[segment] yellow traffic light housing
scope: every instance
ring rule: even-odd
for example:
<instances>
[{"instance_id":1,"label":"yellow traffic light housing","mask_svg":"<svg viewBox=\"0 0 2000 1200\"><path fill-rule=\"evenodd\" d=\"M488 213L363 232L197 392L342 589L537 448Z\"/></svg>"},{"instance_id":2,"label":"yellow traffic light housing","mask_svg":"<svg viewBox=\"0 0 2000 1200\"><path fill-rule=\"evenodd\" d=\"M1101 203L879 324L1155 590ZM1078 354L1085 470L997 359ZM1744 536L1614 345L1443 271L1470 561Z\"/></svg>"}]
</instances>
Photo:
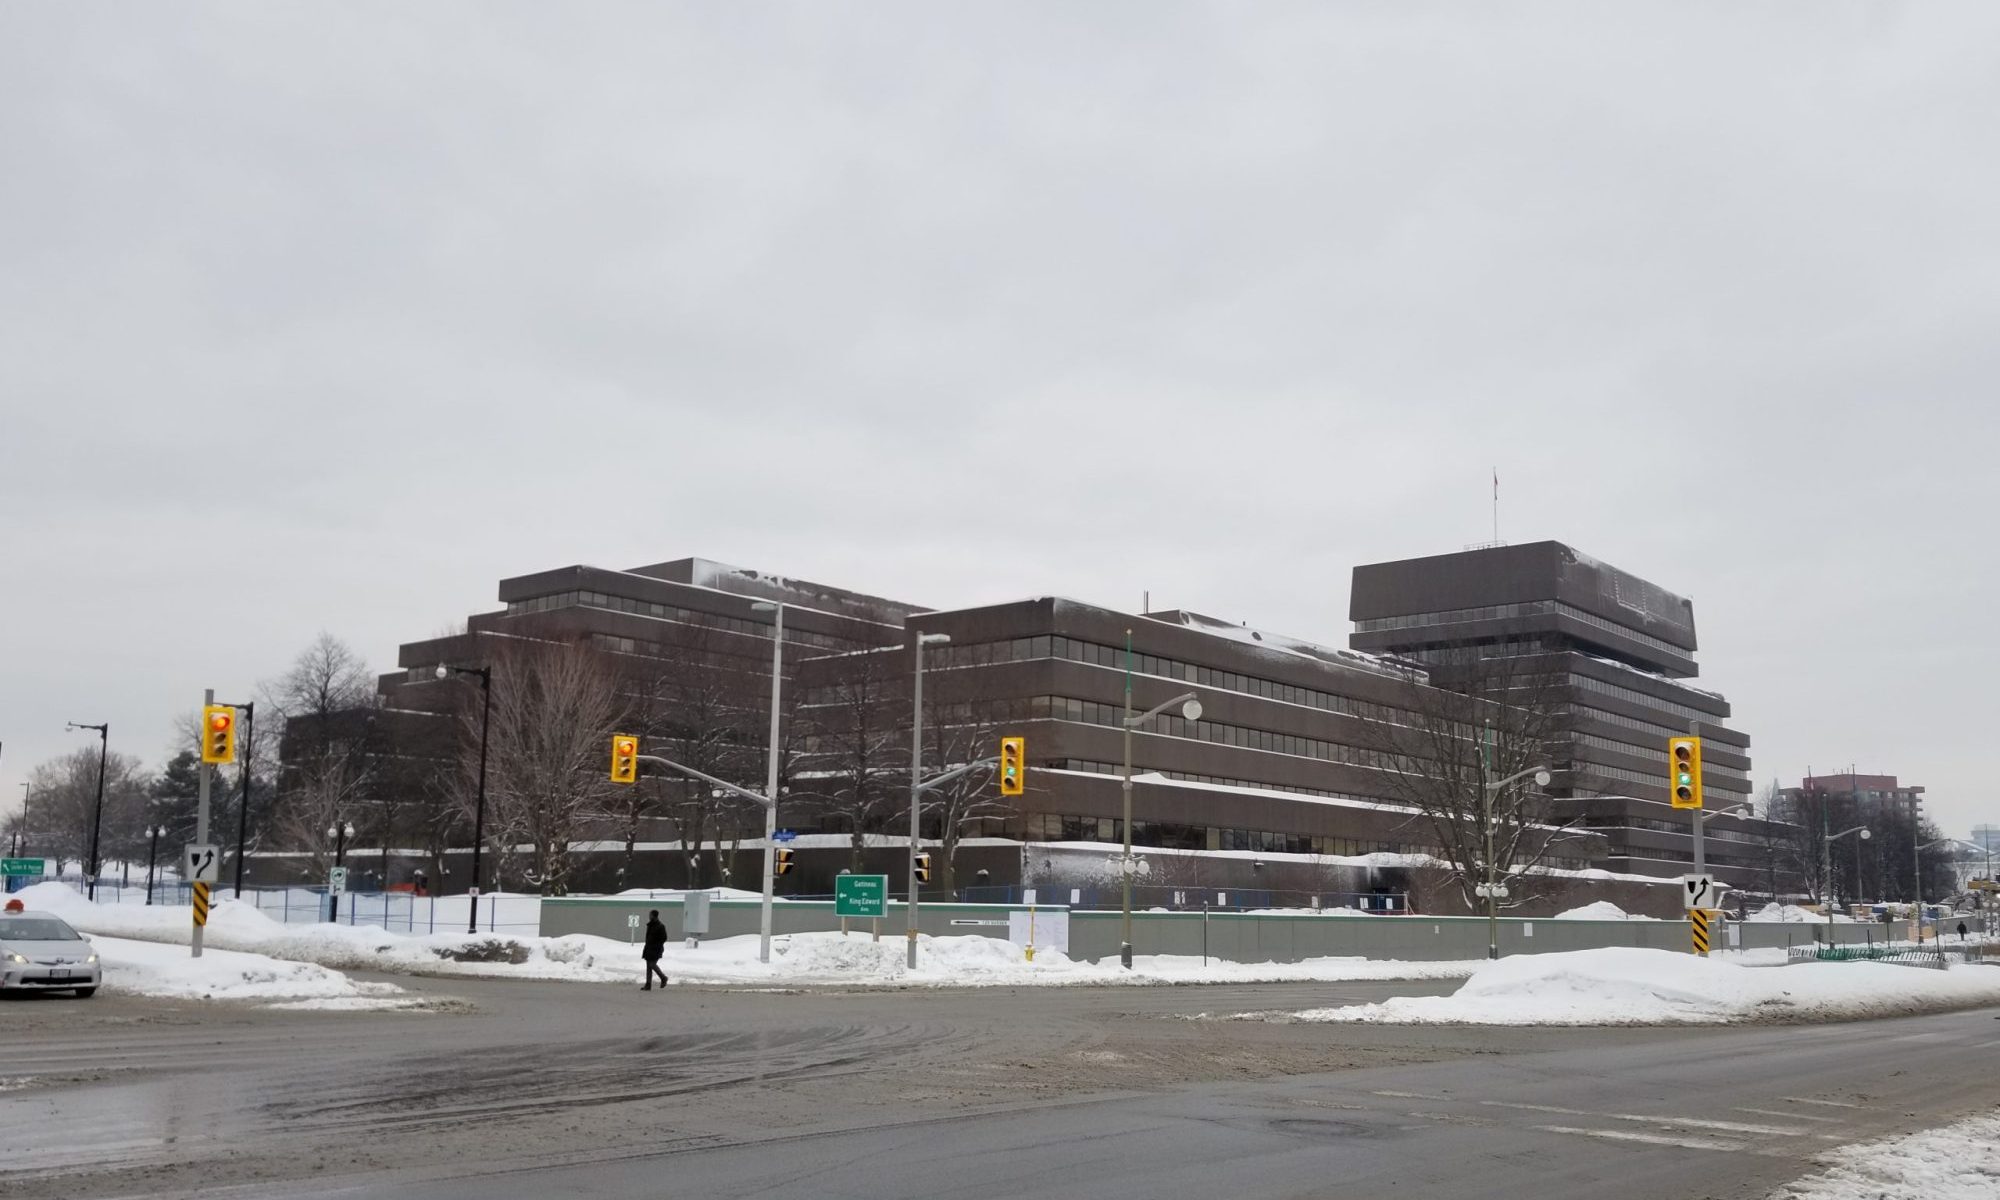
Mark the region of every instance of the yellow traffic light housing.
<instances>
[{"instance_id":1,"label":"yellow traffic light housing","mask_svg":"<svg viewBox=\"0 0 2000 1200\"><path fill-rule=\"evenodd\" d=\"M788 848L779 848L775 851L774 876L783 876L793 869L794 863L793 859L794 851Z\"/></svg>"},{"instance_id":2,"label":"yellow traffic light housing","mask_svg":"<svg viewBox=\"0 0 2000 1200\"><path fill-rule=\"evenodd\" d=\"M610 778L613 783L632 784L636 782L639 739L634 735L614 734L611 740Z\"/></svg>"},{"instance_id":3,"label":"yellow traffic light housing","mask_svg":"<svg viewBox=\"0 0 2000 1200\"><path fill-rule=\"evenodd\" d=\"M220 764L232 762L236 759L235 729L235 711L233 707L221 705L209 705L202 710L201 761L206 764Z\"/></svg>"},{"instance_id":4,"label":"yellow traffic light housing","mask_svg":"<svg viewBox=\"0 0 2000 1200\"><path fill-rule=\"evenodd\" d=\"M1000 739L999 780L1000 795L1010 797L1023 795L1025 790L1025 737L1011 736Z\"/></svg>"},{"instance_id":5,"label":"yellow traffic light housing","mask_svg":"<svg viewBox=\"0 0 2000 1200\"><path fill-rule=\"evenodd\" d=\"M931 878L931 855L927 853L918 853L914 859L914 870L916 879L920 883L928 883Z\"/></svg>"},{"instance_id":6,"label":"yellow traffic light housing","mask_svg":"<svg viewBox=\"0 0 2000 1200\"><path fill-rule=\"evenodd\" d=\"M1677 809L1703 809L1701 741L1697 736L1669 738L1669 790L1672 806Z\"/></svg>"}]
</instances>

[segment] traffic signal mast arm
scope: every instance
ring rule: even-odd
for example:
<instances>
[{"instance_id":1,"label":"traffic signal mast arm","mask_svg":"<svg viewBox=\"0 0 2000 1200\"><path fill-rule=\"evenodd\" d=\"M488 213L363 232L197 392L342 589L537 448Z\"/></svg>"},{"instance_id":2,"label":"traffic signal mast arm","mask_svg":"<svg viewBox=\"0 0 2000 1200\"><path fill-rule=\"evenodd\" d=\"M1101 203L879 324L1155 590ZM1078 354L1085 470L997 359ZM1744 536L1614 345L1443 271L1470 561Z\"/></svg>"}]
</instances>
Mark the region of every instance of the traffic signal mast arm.
<instances>
[{"instance_id":1,"label":"traffic signal mast arm","mask_svg":"<svg viewBox=\"0 0 2000 1200\"><path fill-rule=\"evenodd\" d=\"M917 785L915 789L918 793L927 792L968 773L981 768L996 765L999 761L998 757L987 757L949 770Z\"/></svg>"},{"instance_id":2,"label":"traffic signal mast arm","mask_svg":"<svg viewBox=\"0 0 2000 1200\"><path fill-rule=\"evenodd\" d=\"M742 798L753 801L767 808L772 807L774 801L761 793L745 788L676 762L656 755L640 754L635 756L638 762L651 762L718 787Z\"/></svg>"}]
</instances>

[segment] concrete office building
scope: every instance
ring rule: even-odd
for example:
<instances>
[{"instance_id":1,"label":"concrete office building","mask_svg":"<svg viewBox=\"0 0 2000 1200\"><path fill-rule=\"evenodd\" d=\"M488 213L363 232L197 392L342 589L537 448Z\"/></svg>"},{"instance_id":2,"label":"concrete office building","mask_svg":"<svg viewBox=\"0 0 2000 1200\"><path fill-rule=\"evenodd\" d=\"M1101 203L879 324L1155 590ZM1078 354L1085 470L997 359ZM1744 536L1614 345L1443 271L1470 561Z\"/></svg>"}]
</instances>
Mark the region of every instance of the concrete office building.
<instances>
[{"instance_id":1,"label":"concrete office building","mask_svg":"<svg viewBox=\"0 0 2000 1200\"><path fill-rule=\"evenodd\" d=\"M1433 682L1447 688L1488 658L1532 657L1552 680L1564 718L1552 763L1560 811L1608 840L1605 869L1654 876L1682 875L1693 863L1690 814L1670 807L1666 787L1666 739L1692 732L1703 738L1706 863L1734 887L1768 891L1772 861L1780 836L1771 822L1721 813L1750 802L1750 737L1726 725L1732 710L1724 697L1685 682L1698 674L1692 602L1556 542L1538 542L1361 566L1354 571L1350 608L1352 648L1412 660L1430 667Z\"/></svg>"}]
</instances>

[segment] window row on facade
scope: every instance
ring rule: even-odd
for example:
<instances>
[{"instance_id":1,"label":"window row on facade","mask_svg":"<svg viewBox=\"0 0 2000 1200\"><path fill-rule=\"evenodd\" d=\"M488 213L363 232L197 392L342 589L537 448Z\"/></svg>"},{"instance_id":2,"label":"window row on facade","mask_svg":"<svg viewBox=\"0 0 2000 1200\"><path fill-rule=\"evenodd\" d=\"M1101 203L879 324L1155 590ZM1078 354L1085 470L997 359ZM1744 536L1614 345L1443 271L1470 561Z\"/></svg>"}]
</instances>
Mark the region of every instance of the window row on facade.
<instances>
[{"instance_id":1,"label":"window row on facade","mask_svg":"<svg viewBox=\"0 0 2000 1200\"><path fill-rule=\"evenodd\" d=\"M1367 719L1407 724L1415 717L1408 709L1147 653L1132 652L1130 665L1135 674L1164 678ZM963 667L1051 658L1123 670L1127 652L1120 647L1059 635L1042 635L991 642L946 646L933 653L939 667Z\"/></svg>"},{"instance_id":2,"label":"window row on facade","mask_svg":"<svg viewBox=\"0 0 2000 1200\"><path fill-rule=\"evenodd\" d=\"M1692 653L1685 648L1561 601L1541 600L1366 619L1354 622L1356 633L1365 633L1526 616L1559 615L1568 617L1660 650L1684 657Z\"/></svg>"},{"instance_id":3,"label":"window row on facade","mask_svg":"<svg viewBox=\"0 0 2000 1200\"><path fill-rule=\"evenodd\" d=\"M508 602L507 614L540 612L579 606L596 608L714 628L736 633L765 638L770 636L771 624L667 604L587 590L575 590ZM829 650L847 650L862 645L858 640L787 627L785 641L789 644L801 644Z\"/></svg>"},{"instance_id":4,"label":"window row on facade","mask_svg":"<svg viewBox=\"0 0 2000 1200\"><path fill-rule=\"evenodd\" d=\"M1717 715L1634 689L1626 688L1586 675L1573 673L1569 681L1572 685L1588 691L1610 696L1691 719L1713 722L1721 720Z\"/></svg>"}]
</instances>

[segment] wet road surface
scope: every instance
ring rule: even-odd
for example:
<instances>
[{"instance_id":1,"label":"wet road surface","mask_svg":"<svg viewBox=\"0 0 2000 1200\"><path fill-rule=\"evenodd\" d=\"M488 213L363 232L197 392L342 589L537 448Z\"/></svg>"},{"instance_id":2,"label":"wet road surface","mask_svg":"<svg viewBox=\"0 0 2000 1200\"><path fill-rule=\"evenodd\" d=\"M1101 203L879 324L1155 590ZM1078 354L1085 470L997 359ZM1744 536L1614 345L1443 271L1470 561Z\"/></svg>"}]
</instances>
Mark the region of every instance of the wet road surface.
<instances>
[{"instance_id":1,"label":"wet road surface","mask_svg":"<svg viewBox=\"0 0 2000 1200\"><path fill-rule=\"evenodd\" d=\"M1710 1030L1420 1029L1187 1020L1192 1015L1292 1009L1452 990L1449 983L795 992L680 989L646 994L625 986L397 978L438 1003L435 1012L292 1012L103 995L82 1004L41 996L0 1004L0 1195L679 1196L1379 1196L1392 1187L1413 1196L1761 1196L1824 1148L1999 1104L2000 1025L1989 1011L1859 1024Z\"/></svg>"}]
</instances>

